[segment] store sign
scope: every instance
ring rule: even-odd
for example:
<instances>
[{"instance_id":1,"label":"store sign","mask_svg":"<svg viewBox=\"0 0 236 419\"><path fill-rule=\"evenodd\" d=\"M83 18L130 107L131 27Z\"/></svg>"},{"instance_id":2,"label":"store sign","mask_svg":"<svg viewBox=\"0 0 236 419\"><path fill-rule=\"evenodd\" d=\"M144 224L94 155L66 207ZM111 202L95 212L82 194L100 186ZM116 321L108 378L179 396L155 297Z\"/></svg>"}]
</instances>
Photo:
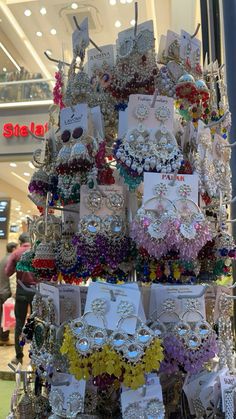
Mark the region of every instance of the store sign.
<instances>
[{"instance_id":1,"label":"store sign","mask_svg":"<svg viewBox=\"0 0 236 419\"><path fill-rule=\"evenodd\" d=\"M43 124L45 125L39 124L34 123L36 122L31 122L27 125L14 124L10 122L3 124L2 134L5 138L20 137L27 137L32 135L30 134L32 134L43 137L48 130L48 123Z\"/></svg>"},{"instance_id":2,"label":"store sign","mask_svg":"<svg viewBox=\"0 0 236 419\"><path fill-rule=\"evenodd\" d=\"M48 107L32 107L23 108L9 109L2 109L0 116L0 157L13 156L32 155L33 152L41 146L41 141L37 140L34 136L41 138L43 138L48 130Z\"/></svg>"},{"instance_id":3,"label":"store sign","mask_svg":"<svg viewBox=\"0 0 236 419\"><path fill-rule=\"evenodd\" d=\"M8 237L8 230L10 211L10 199L0 199L0 239L7 239Z\"/></svg>"}]
</instances>

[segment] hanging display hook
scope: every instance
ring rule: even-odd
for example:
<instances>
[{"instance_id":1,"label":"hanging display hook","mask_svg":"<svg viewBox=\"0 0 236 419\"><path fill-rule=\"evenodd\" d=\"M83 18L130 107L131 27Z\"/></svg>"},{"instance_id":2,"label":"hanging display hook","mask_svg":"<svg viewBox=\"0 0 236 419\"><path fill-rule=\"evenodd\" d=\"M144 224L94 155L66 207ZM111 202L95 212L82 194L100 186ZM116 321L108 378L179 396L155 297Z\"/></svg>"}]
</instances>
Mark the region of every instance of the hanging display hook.
<instances>
[{"instance_id":1,"label":"hanging display hook","mask_svg":"<svg viewBox=\"0 0 236 419\"><path fill-rule=\"evenodd\" d=\"M134 38L136 38L137 34L138 17L138 4L136 0L134 7L135 5L135 18L134 33Z\"/></svg>"},{"instance_id":2,"label":"hanging display hook","mask_svg":"<svg viewBox=\"0 0 236 419\"><path fill-rule=\"evenodd\" d=\"M89 39L90 43L100 52L102 52L102 51L90 37ZM81 30L79 25L75 16L73 16L73 19L78 30Z\"/></svg>"},{"instance_id":3,"label":"hanging display hook","mask_svg":"<svg viewBox=\"0 0 236 419\"><path fill-rule=\"evenodd\" d=\"M191 34L191 39L195 38L197 35L201 26L201 25L199 22L194 33L193 34L192 36Z\"/></svg>"}]
</instances>

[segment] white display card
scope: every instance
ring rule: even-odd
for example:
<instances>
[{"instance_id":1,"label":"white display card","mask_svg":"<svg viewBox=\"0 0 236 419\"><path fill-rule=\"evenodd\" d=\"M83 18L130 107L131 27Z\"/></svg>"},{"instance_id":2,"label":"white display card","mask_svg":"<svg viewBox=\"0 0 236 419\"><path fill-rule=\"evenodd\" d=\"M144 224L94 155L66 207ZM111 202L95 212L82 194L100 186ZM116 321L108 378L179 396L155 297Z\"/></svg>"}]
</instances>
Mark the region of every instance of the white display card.
<instances>
[{"instance_id":1,"label":"white display card","mask_svg":"<svg viewBox=\"0 0 236 419\"><path fill-rule=\"evenodd\" d=\"M176 41L178 41L179 47L181 43L181 39L180 35L170 30L167 31L167 32L165 48L165 56L168 57L170 56L169 51L169 47ZM180 54L180 50L179 48L179 52Z\"/></svg>"},{"instance_id":2,"label":"white display card","mask_svg":"<svg viewBox=\"0 0 236 419\"><path fill-rule=\"evenodd\" d=\"M64 130L68 130L72 131L76 128L79 127L83 128L84 132L88 132L88 105L86 104L80 104L71 107L67 107L61 110L60 115L60 130L62 134Z\"/></svg>"},{"instance_id":3,"label":"white display card","mask_svg":"<svg viewBox=\"0 0 236 419\"><path fill-rule=\"evenodd\" d=\"M63 322L75 319L81 316L81 308L80 291L80 287L75 285L65 284L61 284L57 287L59 288L60 312L60 324L64 323Z\"/></svg>"},{"instance_id":4,"label":"white display card","mask_svg":"<svg viewBox=\"0 0 236 419\"><path fill-rule=\"evenodd\" d=\"M118 326L124 330L127 334L134 334L136 329L137 319L139 315L141 300L141 295L137 284L131 286L127 284L121 285L116 285L99 282L91 283L88 289L86 304L85 309L85 313L90 313L86 316L86 320L89 325L96 327L103 327L112 330L116 330ZM106 312L104 316L104 324L100 317L96 317L96 315L92 313L92 302L97 299L101 299L106 301ZM133 313L134 317L130 317L119 323L121 315L117 312L120 302L124 303L126 302L133 305Z\"/></svg>"},{"instance_id":5,"label":"white display card","mask_svg":"<svg viewBox=\"0 0 236 419\"><path fill-rule=\"evenodd\" d=\"M79 393L83 400L85 396L86 382L85 380L76 380L73 375L67 374L63 374L57 373L54 377L53 375L54 380L58 382L62 382L62 383L66 382L70 385L51 386L51 390L56 390L61 389L59 390L63 393L64 399L63 406L63 410L66 415L66 410L68 406L69 398L73 393Z\"/></svg>"},{"instance_id":6,"label":"white display card","mask_svg":"<svg viewBox=\"0 0 236 419\"><path fill-rule=\"evenodd\" d=\"M189 42L191 45L191 49L189 58L192 67L195 67L196 63L196 52L198 48L201 54L201 41L196 38L192 38L191 34L183 30L181 30L180 41L180 56L182 59L186 59L186 49Z\"/></svg>"},{"instance_id":7,"label":"white display card","mask_svg":"<svg viewBox=\"0 0 236 419\"><path fill-rule=\"evenodd\" d=\"M124 412L127 407L131 404L137 402L140 404L140 408L146 409L145 408L150 399L157 399L161 402L163 402L162 390L159 379L155 374L148 374L146 381L146 385L136 390L132 390L122 387L121 399L122 413L124 417Z\"/></svg>"},{"instance_id":8,"label":"white display card","mask_svg":"<svg viewBox=\"0 0 236 419\"><path fill-rule=\"evenodd\" d=\"M58 327L60 324L60 308L59 293L59 289L54 285L48 284L41 282L39 285L40 294L42 295L44 301L48 302L47 301L48 298L52 299L54 305L55 315L55 323Z\"/></svg>"},{"instance_id":9,"label":"white display card","mask_svg":"<svg viewBox=\"0 0 236 419\"><path fill-rule=\"evenodd\" d=\"M183 316L183 320L187 322L197 322L205 318L205 300L204 295L197 298L195 297L203 293L204 286L200 285L171 285L151 284L151 291L149 311L149 318L153 317L165 323L172 322L178 322ZM165 307L173 307L173 310L167 309Z\"/></svg>"},{"instance_id":10,"label":"white display card","mask_svg":"<svg viewBox=\"0 0 236 419\"><path fill-rule=\"evenodd\" d=\"M164 107L168 108L170 116L165 121L164 125L169 131L173 132L174 110L174 100L166 96L157 96L155 102L153 109L151 106L153 101L154 95L144 95L138 94L136 95L130 95L128 105L128 129L137 128L138 123L140 123L135 114L136 110L139 106L143 104L149 107L149 112L147 117L142 122L145 127L149 129L157 129L163 125L155 116L155 113L158 108Z\"/></svg>"},{"instance_id":11,"label":"white display card","mask_svg":"<svg viewBox=\"0 0 236 419\"><path fill-rule=\"evenodd\" d=\"M202 386L199 396L199 398L205 409L209 406L210 403L214 403L214 405L218 405L221 394L220 389L220 385L218 373L214 373L216 374L215 378L214 375L211 380L209 382Z\"/></svg>"},{"instance_id":12,"label":"white display card","mask_svg":"<svg viewBox=\"0 0 236 419\"><path fill-rule=\"evenodd\" d=\"M85 311L86 300L87 298L88 286L86 285L84 286L80 286L80 291L81 307L81 314L83 315Z\"/></svg>"},{"instance_id":13,"label":"white display card","mask_svg":"<svg viewBox=\"0 0 236 419\"><path fill-rule=\"evenodd\" d=\"M115 54L116 52L115 45L110 44L108 45L100 46L98 47L102 50L101 51L100 53L96 48L89 49L87 53L88 69L88 75L90 79L93 76L95 71L102 69L104 65L105 65L111 68L115 65Z\"/></svg>"},{"instance_id":14,"label":"white display card","mask_svg":"<svg viewBox=\"0 0 236 419\"><path fill-rule=\"evenodd\" d=\"M209 382L209 380L215 379L217 374L215 372L201 371L202 372L192 375L187 375L183 386L183 390L188 400L189 410L190 408L190 412L193 416L195 413L195 408L194 410L193 400L200 398L200 394L202 390Z\"/></svg>"},{"instance_id":15,"label":"white display card","mask_svg":"<svg viewBox=\"0 0 236 419\"><path fill-rule=\"evenodd\" d=\"M77 232L79 220L80 218L80 205L78 204L70 204L63 207L67 210L63 211L62 212L62 219L63 223L62 224L63 228L63 232L66 231L70 230L75 233Z\"/></svg>"},{"instance_id":16,"label":"white display card","mask_svg":"<svg viewBox=\"0 0 236 419\"><path fill-rule=\"evenodd\" d=\"M176 200L182 198L179 194L179 190L180 186L185 185L189 186L189 195L187 198L191 200L198 205L198 187L199 179L197 174L192 175L178 174L177 173L176 177L174 173L166 174L168 173L144 173L144 189L143 202L148 204L144 207L148 209L154 209L158 201L153 199L151 202L146 202L150 199L158 195L155 189L161 184L165 185L165 194L162 198L166 198L173 203Z\"/></svg>"},{"instance_id":17,"label":"white display card","mask_svg":"<svg viewBox=\"0 0 236 419\"><path fill-rule=\"evenodd\" d=\"M167 38L165 34L164 36L163 33L160 38L158 49L157 60L159 62L163 62L163 57L165 54L165 50L166 42Z\"/></svg>"},{"instance_id":18,"label":"white display card","mask_svg":"<svg viewBox=\"0 0 236 419\"><path fill-rule=\"evenodd\" d=\"M94 132L95 137L100 137L102 140L104 137L104 123L101 111L100 106L95 106L97 107L90 108L90 112L92 120Z\"/></svg>"},{"instance_id":19,"label":"white display card","mask_svg":"<svg viewBox=\"0 0 236 419\"><path fill-rule=\"evenodd\" d=\"M86 203L88 198L90 194L96 191L98 193L102 196L102 199L101 208L93 213L101 217L114 214L114 211L113 211L107 207L106 202L106 201L109 196L110 195L114 194L118 194L124 197L124 203L123 207L119 210L116 210L116 214L117 214L121 215L125 210L125 203L124 188L121 186L115 184L113 185L101 185L94 189L91 189L84 185L81 186L80 205L80 217L82 217L91 214L91 209L87 207Z\"/></svg>"},{"instance_id":20,"label":"white display card","mask_svg":"<svg viewBox=\"0 0 236 419\"><path fill-rule=\"evenodd\" d=\"M134 39L134 28L130 28L128 29L127 29L118 33L118 45L120 45L125 41L128 39ZM150 32L154 33L153 25L153 21L151 20L144 22L141 24L137 25L137 36L141 32L145 30L149 30Z\"/></svg>"},{"instance_id":21,"label":"white display card","mask_svg":"<svg viewBox=\"0 0 236 419\"><path fill-rule=\"evenodd\" d=\"M225 412L225 400L224 395L225 391L232 388L236 389L236 375L232 375L228 373L230 372L223 373L225 374L220 375L221 394L222 396L222 411Z\"/></svg>"},{"instance_id":22,"label":"white display card","mask_svg":"<svg viewBox=\"0 0 236 419\"><path fill-rule=\"evenodd\" d=\"M127 108L123 111L119 111L119 115L118 132L118 138L121 140L126 133L128 128L128 108Z\"/></svg>"},{"instance_id":23,"label":"white display card","mask_svg":"<svg viewBox=\"0 0 236 419\"><path fill-rule=\"evenodd\" d=\"M86 17L80 24L80 29L75 29L75 30L72 35L72 45L74 54L80 50L82 43L85 50L88 46L90 41L89 42L88 23L88 18Z\"/></svg>"}]
</instances>

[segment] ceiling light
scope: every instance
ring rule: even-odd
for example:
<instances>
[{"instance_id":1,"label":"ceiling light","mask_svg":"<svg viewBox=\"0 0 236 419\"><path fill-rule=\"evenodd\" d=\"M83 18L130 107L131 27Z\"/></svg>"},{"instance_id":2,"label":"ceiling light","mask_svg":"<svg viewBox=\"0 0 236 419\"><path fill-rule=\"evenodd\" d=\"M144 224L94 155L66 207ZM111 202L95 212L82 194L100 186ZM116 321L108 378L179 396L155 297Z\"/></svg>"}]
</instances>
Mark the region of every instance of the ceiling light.
<instances>
[{"instance_id":1,"label":"ceiling light","mask_svg":"<svg viewBox=\"0 0 236 419\"><path fill-rule=\"evenodd\" d=\"M13 162L11 162L10 165L12 167L17 167L17 164Z\"/></svg>"},{"instance_id":2,"label":"ceiling light","mask_svg":"<svg viewBox=\"0 0 236 419\"><path fill-rule=\"evenodd\" d=\"M2 72L7 72L7 68L5 67L4 66L2 70L4 71Z\"/></svg>"},{"instance_id":3,"label":"ceiling light","mask_svg":"<svg viewBox=\"0 0 236 419\"><path fill-rule=\"evenodd\" d=\"M132 3L133 0L126 0L127 3Z\"/></svg>"},{"instance_id":4,"label":"ceiling light","mask_svg":"<svg viewBox=\"0 0 236 419\"><path fill-rule=\"evenodd\" d=\"M46 52L50 57L52 55L52 51L50 50L46 50Z\"/></svg>"},{"instance_id":5,"label":"ceiling light","mask_svg":"<svg viewBox=\"0 0 236 419\"><path fill-rule=\"evenodd\" d=\"M71 6L72 9L76 10L78 8L78 4L76 3L72 3Z\"/></svg>"},{"instance_id":6,"label":"ceiling light","mask_svg":"<svg viewBox=\"0 0 236 419\"><path fill-rule=\"evenodd\" d=\"M132 19L130 22L130 23L133 27L135 24L135 19Z\"/></svg>"},{"instance_id":7,"label":"ceiling light","mask_svg":"<svg viewBox=\"0 0 236 419\"><path fill-rule=\"evenodd\" d=\"M27 210L27 213L30 213L31 211L32 210Z\"/></svg>"},{"instance_id":8,"label":"ceiling light","mask_svg":"<svg viewBox=\"0 0 236 419\"><path fill-rule=\"evenodd\" d=\"M54 28L50 30L50 32L52 35L56 35L57 32L56 29L55 30Z\"/></svg>"},{"instance_id":9,"label":"ceiling light","mask_svg":"<svg viewBox=\"0 0 236 419\"><path fill-rule=\"evenodd\" d=\"M38 37L42 37L42 32L38 31L37 30L36 34Z\"/></svg>"},{"instance_id":10,"label":"ceiling light","mask_svg":"<svg viewBox=\"0 0 236 419\"><path fill-rule=\"evenodd\" d=\"M24 176L30 176L30 173L26 172L24 172Z\"/></svg>"},{"instance_id":11,"label":"ceiling light","mask_svg":"<svg viewBox=\"0 0 236 419\"><path fill-rule=\"evenodd\" d=\"M24 15L28 17L31 16L32 13L30 9L26 9L24 12Z\"/></svg>"},{"instance_id":12,"label":"ceiling light","mask_svg":"<svg viewBox=\"0 0 236 419\"><path fill-rule=\"evenodd\" d=\"M113 5L111 6L116 5L116 0L109 0L110 5Z\"/></svg>"},{"instance_id":13,"label":"ceiling light","mask_svg":"<svg viewBox=\"0 0 236 419\"><path fill-rule=\"evenodd\" d=\"M120 0L121 5L122 4L126 4L126 0Z\"/></svg>"},{"instance_id":14,"label":"ceiling light","mask_svg":"<svg viewBox=\"0 0 236 419\"><path fill-rule=\"evenodd\" d=\"M22 215L24 213L21 211L20 210L19 215Z\"/></svg>"},{"instance_id":15,"label":"ceiling light","mask_svg":"<svg viewBox=\"0 0 236 419\"><path fill-rule=\"evenodd\" d=\"M118 19L115 23L115 27L117 28L121 27L121 23Z\"/></svg>"},{"instance_id":16,"label":"ceiling light","mask_svg":"<svg viewBox=\"0 0 236 419\"><path fill-rule=\"evenodd\" d=\"M41 15L46 15L47 11L45 7L42 7L40 10Z\"/></svg>"},{"instance_id":17,"label":"ceiling light","mask_svg":"<svg viewBox=\"0 0 236 419\"><path fill-rule=\"evenodd\" d=\"M18 207L14 209L17 211L20 211L20 208Z\"/></svg>"}]
</instances>

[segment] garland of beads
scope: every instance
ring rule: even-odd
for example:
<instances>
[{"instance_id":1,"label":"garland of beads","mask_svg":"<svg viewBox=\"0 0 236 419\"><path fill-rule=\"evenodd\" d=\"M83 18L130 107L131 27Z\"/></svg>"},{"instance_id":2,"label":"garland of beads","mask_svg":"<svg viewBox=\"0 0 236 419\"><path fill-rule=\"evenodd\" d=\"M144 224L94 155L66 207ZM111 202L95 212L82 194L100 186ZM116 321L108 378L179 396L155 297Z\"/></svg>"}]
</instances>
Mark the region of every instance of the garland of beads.
<instances>
[{"instance_id":1,"label":"garland of beads","mask_svg":"<svg viewBox=\"0 0 236 419\"><path fill-rule=\"evenodd\" d=\"M63 80L63 75L61 70L59 69L60 70L56 72L55 75L56 82L53 91L53 98L54 104L58 105L61 108L59 109L63 109L65 106L63 102L63 93L62 95L64 85Z\"/></svg>"},{"instance_id":2,"label":"garland of beads","mask_svg":"<svg viewBox=\"0 0 236 419\"><path fill-rule=\"evenodd\" d=\"M91 354L84 356L79 354L76 349L76 340L68 325L65 330L63 343L60 350L62 355L66 355L69 361L69 372L74 375L77 380L83 379L88 380L91 376L96 378L104 374L108 374L117 378L126 386L131 388L136 389L145 384L145 374L159 369L160 363L163 359L163 349L161 345L161 340L157 338L154 339L150 346L146 348L145 353L140 361L133 365L127 362L112 348L107 344L99 351L95 350Z\"/></svg>"}]
</instances>

